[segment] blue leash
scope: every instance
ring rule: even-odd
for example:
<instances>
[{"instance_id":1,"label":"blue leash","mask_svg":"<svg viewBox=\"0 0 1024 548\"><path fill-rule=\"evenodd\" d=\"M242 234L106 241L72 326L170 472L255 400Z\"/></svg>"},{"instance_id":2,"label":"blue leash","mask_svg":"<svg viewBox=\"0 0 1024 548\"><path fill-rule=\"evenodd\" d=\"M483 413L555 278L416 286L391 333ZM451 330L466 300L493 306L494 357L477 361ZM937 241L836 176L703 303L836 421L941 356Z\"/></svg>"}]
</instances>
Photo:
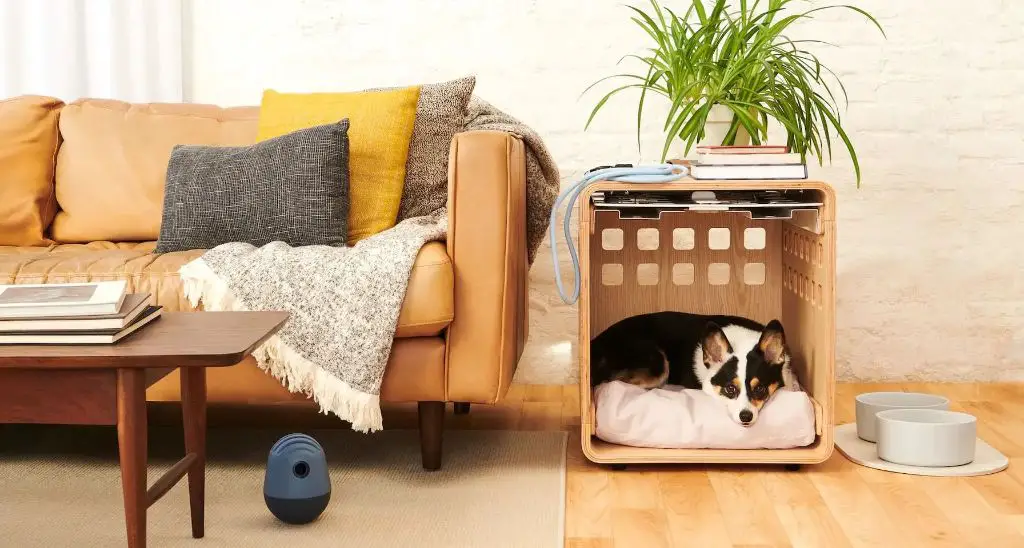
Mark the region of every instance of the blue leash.
<instances>
[{"instance_id":1,"label":"blue leash","mask_svg":"<svg viewBox=\"0 0 1024 548\"><path fill-rule=\"evenodd\" d=\"M578 195L591 183L598 180L633 183L664 183L681 179L688 174L687 167L668 163L644 166L600 168L586 172L581 180L568 187L560 193L550 214L549 229L549 237L556 284L562 300L569 305L577 301L581 289L579 261L570 230L571 215ZM565 199L569 200L563 224L565 239L569 249L574 271L574 288L571 296L566 295L560 272L555 236L556 215Z\"/></svg>"}]
</instances>

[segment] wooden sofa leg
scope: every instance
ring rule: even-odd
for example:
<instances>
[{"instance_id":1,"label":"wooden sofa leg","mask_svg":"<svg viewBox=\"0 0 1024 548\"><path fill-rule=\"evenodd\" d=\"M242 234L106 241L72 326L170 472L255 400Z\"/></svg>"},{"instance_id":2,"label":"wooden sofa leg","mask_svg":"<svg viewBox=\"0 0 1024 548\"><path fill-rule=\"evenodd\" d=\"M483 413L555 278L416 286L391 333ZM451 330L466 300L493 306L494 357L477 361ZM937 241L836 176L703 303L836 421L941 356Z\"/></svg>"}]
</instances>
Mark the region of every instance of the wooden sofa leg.
<instances>
[{"instance_id":1,"label":"wooden sofa leg","mask_svg":"<svg viewBox=\"0 0 1024 548\"><path fill-rule=\"evenodd\" d=\"M422 465L425 470L437 470L441 468L442 454L442 442L445 408L445 403L438 401L420 401L418 405L419 431L421 445Z\"/></svg>"},{"instance_id":2,"label":"wooden sofa leg","mask_svg":"<svg viewBox=\"0 0 1024 548\"><path fill-rule=\"evenodd\" d=\"M469 414L470 410L470 403L466 402L455 402L453 405L455 415L465 415Z\"/></svg>"}]
</instances>

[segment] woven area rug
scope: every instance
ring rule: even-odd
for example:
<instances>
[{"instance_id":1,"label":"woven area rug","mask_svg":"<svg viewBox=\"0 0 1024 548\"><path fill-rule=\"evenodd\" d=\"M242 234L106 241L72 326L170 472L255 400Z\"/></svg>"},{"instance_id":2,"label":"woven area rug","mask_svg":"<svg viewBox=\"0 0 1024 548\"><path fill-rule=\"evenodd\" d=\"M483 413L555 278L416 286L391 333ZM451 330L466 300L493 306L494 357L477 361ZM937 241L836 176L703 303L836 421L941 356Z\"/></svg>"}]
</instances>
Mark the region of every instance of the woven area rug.
<instances>
[{"instance_id":1,"label":"woven area rug","mask_svg":"<svg viewBox=\"0 0 1024 548\"><path fill-rule=\"evenodd\" d=\"M273 430L210 429L206 495L206 537L202 540L191 539L186 484L184 480L149 510L148 537L150 547L394 547L563 547L565 460L566 437L565 432L445 431L443 470L428 473L421 469L416 430L386 430L369 436L341 429L310 432L324 447L331 470L332 496L329 506L317 521L304 526L289 526L277 521L263 505L262 486L267 450L287 431ZM126 545L115 429L90 427L0 425L0 545L21 547L106 547ZM182 454L181 430L163 426L150 430L150 484Z\"/></svg>"}]
</instances>

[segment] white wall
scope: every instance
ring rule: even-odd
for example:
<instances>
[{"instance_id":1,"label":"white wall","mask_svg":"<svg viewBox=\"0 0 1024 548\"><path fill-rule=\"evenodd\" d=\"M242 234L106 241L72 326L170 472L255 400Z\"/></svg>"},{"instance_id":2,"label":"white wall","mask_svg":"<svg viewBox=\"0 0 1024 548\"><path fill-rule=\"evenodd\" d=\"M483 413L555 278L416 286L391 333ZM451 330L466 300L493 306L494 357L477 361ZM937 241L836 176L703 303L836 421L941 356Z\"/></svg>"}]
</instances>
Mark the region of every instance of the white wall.
<instances>
[{"instance_id":1,"label":"white wall","mask_svg":"<svg viewBox=\"0 0 1024 548\"><path fill-rule=\"evenodd\" d=\"M812 175L832 182L840 191L838 310L838 355L840 374L846 379L1024 380L1024 221L1024 31L1024 3L1001 0L976 0L967 8L954 0L908 1L865 0L855 3L879 17L889 36L885 41L860 18L826 15L800 30L839 46L819 52L845 82L851 98L844 124L855 140L864 170L863 188L856 190L848 158L838 149L834 167L812 167ZM613 161L657 161L653 152L638 158L635 142L635 105L626 97L614 102L589 132L581 129L597 95L578 96L592 81L616 71L616 59L644 45L620 0L306 0L286 3L268 0L201 0L189 6L191 65L188 76L190 100L228 105L257 103L264 87L299 91L340 90L441 80L475 73L478 77L477 94L533 126L545 136L568 181L592 166ZM575 335L575 309L561 305L552 285L551 265L545 248L532 272L531 340L519 379L532 382L563 381ZM662 139L654 119L645 130L645 150L657 151ZM665 0L671 7L685 4L684 0Z\"/></svg>"}]
</instances>

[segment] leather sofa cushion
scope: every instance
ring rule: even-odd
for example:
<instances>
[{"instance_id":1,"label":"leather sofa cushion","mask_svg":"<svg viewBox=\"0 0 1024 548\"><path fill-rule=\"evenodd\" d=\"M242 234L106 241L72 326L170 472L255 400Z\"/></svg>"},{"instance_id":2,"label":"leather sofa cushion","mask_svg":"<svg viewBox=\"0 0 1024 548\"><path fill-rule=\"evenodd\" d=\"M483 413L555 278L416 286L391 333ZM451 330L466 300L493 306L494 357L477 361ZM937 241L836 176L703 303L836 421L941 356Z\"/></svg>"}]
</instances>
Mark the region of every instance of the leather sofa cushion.
<instances>
[{"instance_id":1,"label":"leather sofa cushion","mask_svg":"<svg viewBox=\"0 0 1024 548\"><path fill-rule=\"evenodd\" d=\"M0 101L0 245L17 245L32 246L50 243L45 233L56 211L53 189L54 161L59 142L57 121L63 102L53 98L37 96L23 96Z\"/></svg>"},{"instance_id":2,"label":"leather sofa cushion","mask_svg":"<svg viewBox=\"0 0 1024 548\"><path fill-rule=\"evenodd\" d=\"M60 209L52 225L51 237L58 242L127 241L152 241L157 239L162 215L163 195L167 166L174 145L185 144L236 146L255 143L259 110L254 107L223 108L209 105L181 104L131 104L114 100L82 99L65 106L60 112L59 127L63 142L57 155L55 190Z\"/></svg>"},{"instance_id":3,"label":"leather sofa cushion","mask_svg":"<svg viewBox=\"0 0 1024 548\"><path fill-rule=\"evenodd\" d=\"M86 244L69 244L34 247L0 246L0 284L23 283L56 283L126 279L130 292L150 292L155 296L156 302L169 311L193 310L182 293L178 271L182 265L200 256L204 251L194 250L154 255L155 242L133 243L115 243L100 241ZM396 332L396 338L420 337L438 335L451 323L454 307L453 302L454 282L452 265L443 243L431 242L422 248L414 264Z\"/></svg>"}]
</instances>

